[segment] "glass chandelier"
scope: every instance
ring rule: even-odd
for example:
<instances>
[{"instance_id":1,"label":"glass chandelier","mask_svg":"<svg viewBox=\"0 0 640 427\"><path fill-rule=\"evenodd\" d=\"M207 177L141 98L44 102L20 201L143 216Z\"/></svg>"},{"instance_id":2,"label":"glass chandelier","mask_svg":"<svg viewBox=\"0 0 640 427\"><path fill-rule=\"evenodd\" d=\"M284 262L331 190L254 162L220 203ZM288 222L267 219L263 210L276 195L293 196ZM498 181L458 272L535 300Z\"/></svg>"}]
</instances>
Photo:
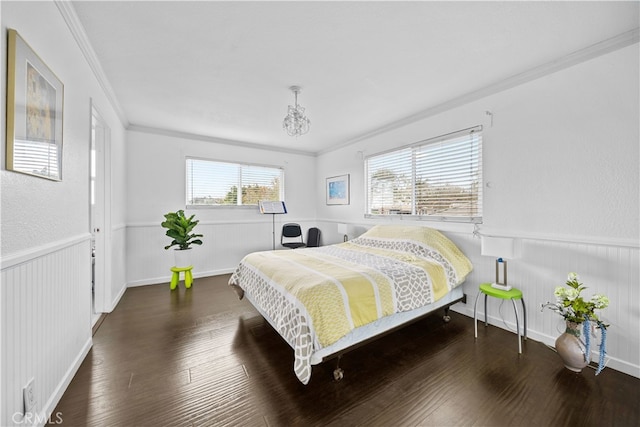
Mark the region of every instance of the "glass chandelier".
<instances>
[{"instance_id":1,"label":"glass chandelier","mask_svg":"<svg viewBox=\"0 0 640 427\"><path fill-rule=\"evenodd\" d=\"M310 126L310 120L304 115L305 108L299 106L297 101L298 95L302 89L298 86L291 86L290 90L294 92L295 96L295 106L289 105L287 115L284 119L283 123L283 127L289 136L298 136L308 133Z\"/></svg>"}]
</instances>

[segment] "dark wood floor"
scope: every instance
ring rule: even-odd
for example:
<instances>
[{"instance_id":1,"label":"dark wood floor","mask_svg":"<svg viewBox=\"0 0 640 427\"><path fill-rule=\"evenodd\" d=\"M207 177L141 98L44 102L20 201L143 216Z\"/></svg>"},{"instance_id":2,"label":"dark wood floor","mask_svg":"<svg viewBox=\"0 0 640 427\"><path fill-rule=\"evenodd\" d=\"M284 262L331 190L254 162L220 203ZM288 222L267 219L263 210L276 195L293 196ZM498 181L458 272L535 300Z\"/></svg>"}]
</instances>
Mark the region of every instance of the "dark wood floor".
<instances>
[{"instance_id":1,"label":"dark wood floor","mask_svg":"<svg viewBox=\"0 0 640 427\"><path fill-rule=\"evenodd\" d=\"M493 327L480 327L478 340L473 339L473 319L452 312L452 321L446 325L436 314L348 354L340 361L346 376L340 383L332 380L334 361L315 366L309 385L300 384L293 373L293 352L248 303L239 299L227 285L228 275L195 280L193 289L170 291L168 284L128 289L116 309L106 317L94 335L94 346L56 408L65 426L292 426L358 425L379 426L640 426L640 380L607 368L597 378L590 368L577 375L565 369L557 355L543 344L529 340L519 357L515 334Z\"/></svg>"}]
</instances>

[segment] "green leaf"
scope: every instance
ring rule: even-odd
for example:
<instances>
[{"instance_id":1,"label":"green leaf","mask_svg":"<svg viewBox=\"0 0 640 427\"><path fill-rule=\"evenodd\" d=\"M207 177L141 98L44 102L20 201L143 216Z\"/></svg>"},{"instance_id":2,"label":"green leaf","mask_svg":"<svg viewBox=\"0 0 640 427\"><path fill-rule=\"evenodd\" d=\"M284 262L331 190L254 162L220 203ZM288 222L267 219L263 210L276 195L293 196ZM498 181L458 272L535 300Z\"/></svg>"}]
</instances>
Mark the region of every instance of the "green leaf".
<instances>
[{"instance_id":1,"label":"green leaf","mask_svg":"<svg viewBox=\"0 0 640 427\"><path fill-rule=\"evenodd\" d=\"M165 221L161 222L161 226L167 230L165 235L173 239L170 245L164 247L168 249L173 246L177 245L182 249L188 249L191 244L197 244L201 246L202 242L199 238L204 236L201 234L190 234L194 228L199 222L199 220L194 220L195 216L186 217L183 210L179 210L175 212L170 212L164 215Z\"/></svg>"}]
</instances>

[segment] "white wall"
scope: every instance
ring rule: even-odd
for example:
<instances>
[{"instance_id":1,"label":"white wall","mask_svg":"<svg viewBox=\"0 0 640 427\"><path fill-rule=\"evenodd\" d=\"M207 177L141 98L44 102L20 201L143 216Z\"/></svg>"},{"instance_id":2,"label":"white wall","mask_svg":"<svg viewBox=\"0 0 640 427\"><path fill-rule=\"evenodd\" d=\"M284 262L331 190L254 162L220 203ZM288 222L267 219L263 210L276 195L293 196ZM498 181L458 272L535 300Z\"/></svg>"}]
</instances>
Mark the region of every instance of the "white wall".
<instances>
[{"instance_id":1,"label":"white wall","mask_svg":"<svg viewBox=\"0 0 640 427\"><path fill-rule=\"evenodd\" d=\"M513 236L522 238L522 257L509 263L510 281L523 290L528 306L530 337L552 344L557 334L560 317L551 312L540 312L540 304L554 299L553 289L564 284L568 271L578 271L587 287L586 296L600 291L611 297L611 306L602 313L610 322L608 349L610 366L640 377L640 310L639 243L640 206L639 133L640 121L638 44L634 44L529 82L319 156L317 161L318 223L326 232L327 241L339 242L335 222L361 225L361 230L377 221L364 219L364 195L363 156L480 124L484 125L483 144L484 179L484 216L480 231L487 234ZM472 226L419 221L444 230L465 250L476 268L464 286L473 303L478 284L493 279L493 259L480 256L479 239L472 238ZM348 173L351 177L351 204L347 206L325 206L323 185L324 178ZM506 327L495 308L490 314L498 326ZM471 316L474 307L469 303L456 309ZM505 307L501 314L511 326L509 308ZM399 221L403 218L386 218L378 222ZM487 112L493 112L493 125Z\"/></svg>"},{"instance_id":2,"label":"white wall","mask_svg":"<svg viewBox=\"0 0 640 427\"><path fill-rule=\"evenodd\" d=\"M360 221L364 210L362 155L367 156L388 149L480 124L484 125L483 144L484 177L490 188L485 187L484 227L512 233L614 239L637 242L640 231L638 206L640 202L637 186L639 172L638 101L638 44L631 46L577 65L565 70L463 106L320 156L318 160L318 192L322 187L325 177L347 173L351 174L352 201L350 206L325 206L322 192L318 200L318 218ZM494 126L485 111L493 112Z\"/></svg>"},{"instance_id":3,"label":"white wall","mask_svg":"<svg viewBox=\"0 0 640 427\"><path fill-rule=\"evenodd\" d=\"M174 265L172 251L163 248L171 242L160 225L165 213L185 208L185 158L190 157L284 167L286 200L288 214L275 216L276 244L278 248L281 225L285 222L298 222L305 230L314 224L316 215L315 172L315 157L311 156L230 144L188 136L172 136L130 130L127 135L127 174L128 178L127 221L127 279L130 286L165 282L170 279L170 267ZM194 247L194 277L224 273L232 270L245 254L258 250L268 250L272 248L273 216L261 215L257 208L237 207L187 209L186 214L194 214L200 222L195 230L204 235L204 245Z\"/></svg>"},{"instance_id":4,"label":"white wall","mask_svg":"<svg viewBox=\"0 0 640 427\"><path fill-rule=\"evenodd\" d=\"M42 424L57 402L91 345L91 292L89 214L90 105L92 100L104 116L112 131L111 143L114 163L123 164L124 128L94 76L70 31L60 11L53 2L2 2L2 24L0 45L7 46L7 28L14 28L64 83L63 163L62 182L56 182L7 171L5 167L6 125L4 110L0 115L2 122L1 136L2 140L0 180L2 210L1 233L2 237L1 250L0 325L0 425L7 426L20 421L19 414L22 410L22 388L31 378L35 379L36 408L39 418L37 424ZM121 207L113 207L112 216L117 223L124 224L124 180L118 178L112 187L112 197ZM6 51L2 48L2 98L6 100ZM114 262L114 268L124 269L123 259ZM120 277L119 288L124 286L124 277ZM117 170L115 176L124 172Z\"/></svg>"},{"instance_id":5,"label":"white wall","mask_svg":"<svg viewBox=\"0 0 640 427\"><path fill-rule=\"evenodd\" d=\"M127 158L126 145L126 132L113 110L108 108L105 119L110 127L109 150L106 154L108 166L105 179L109 189L108 198L105 203L108 214L110 231L107 237L107 247L112 250L105 258L106 281L105 298L105 311L110 312L114 309L127 287L126 272L127 261L126 242L127 198L128 189L126 165ZM98 103L106 105L106 100Z\"/></svg>"}]
</instances>

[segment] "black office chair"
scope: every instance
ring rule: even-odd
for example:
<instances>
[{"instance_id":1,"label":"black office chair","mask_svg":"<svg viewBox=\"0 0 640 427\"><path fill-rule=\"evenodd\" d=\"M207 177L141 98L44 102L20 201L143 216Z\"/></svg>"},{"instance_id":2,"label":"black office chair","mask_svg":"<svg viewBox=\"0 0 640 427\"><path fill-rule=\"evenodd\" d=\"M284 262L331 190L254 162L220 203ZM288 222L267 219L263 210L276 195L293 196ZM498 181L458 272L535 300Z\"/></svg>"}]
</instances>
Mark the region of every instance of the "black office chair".
<instances>
[{"instance_id":1,"label":"black office chair","mask_svg":"<svg viewBox=\"0 0 640 427\"><path fill-rule=\"evenodd\" d=\"M309 247L319 247L320 245L320 241L321 233L319 229L315 227L313 227L308 229L306 246Z\"/></svg>"},{"instance_id":2,"label":"black office chair","mask_svg":"<svg viewBox=\"0 0 640 427\"><path fill-rule=\"evenodd\" d=\"M303 240L301 228L299 224L293 223L288 223L283 225L281 237L281 245L289 248L294 249L307 246L306 245ZM285 239L296 239L299 238L300 240L295 240L293 241L289 240L285 241Z\"/></svg>"}]
</instances>

